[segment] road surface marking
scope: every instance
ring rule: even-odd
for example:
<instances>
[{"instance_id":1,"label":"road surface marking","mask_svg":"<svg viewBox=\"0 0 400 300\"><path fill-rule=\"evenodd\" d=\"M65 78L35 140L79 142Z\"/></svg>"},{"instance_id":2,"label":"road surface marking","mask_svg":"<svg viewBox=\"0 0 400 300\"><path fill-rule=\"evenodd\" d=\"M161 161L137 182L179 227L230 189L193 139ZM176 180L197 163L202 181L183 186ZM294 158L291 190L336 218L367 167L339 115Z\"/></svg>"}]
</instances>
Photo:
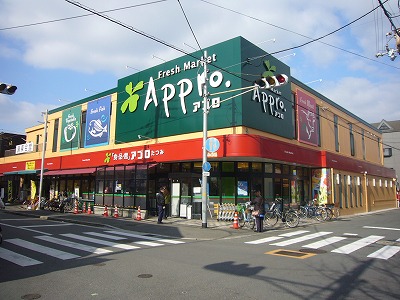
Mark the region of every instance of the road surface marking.
<instances>
[{"instance_id":1,"label":"road surface marking","mask_svg":"<svg viewBox=\"0 0 400 300\"><path fill-rule=\"evenodd\" d=\"M382 259L386 260L390 258L400 251L400 247L398 246L385 246L380 249L374 252L367 256L367 257L374 258Z\"/></svg>"},{"instance_id":2,"label":"road surface marking","mask_svg":"<svg viewBox=\"0 0 400 300\"><path fill-rule=\"evenodd\" d=\"M156 241L173 244L179 244L184 243L186 242L171 239L167 239L155 237L147 236L139 234L131 233L132 232L113 231L107 231L105 232L109 233L126 236L131 237L138 238L146 240Z\"/></svg>"},{"instance_id":3,"label":"road surface marking","mask_svg":"<svg viewBox=\"0 0 400 300\"><path fill-rule=\"evenodd\" d=\"M88 237L76 235L77 234L62 234L62 236L64 236L75 239L81 240L87 242L99 244L112 247L128 250L138 249L139 247L126 244L118 244L113 242L107 241L102 240Z\"/></svg>"},{"instance_id":4,"label":"road surface marking","mask_svg":"<svg viewBox=\"0 0 400 300\"><path fill-rule=\"evenodd\" d=\"M48 247L37 244L31 242L16 238L17 239L7 239L7 243L8 242L16 245L30 250L48 255L59 259L66 260L70 259L79 258L80 256L66 252Z\"/></svg>"},{"instance_id":5,"label":"road surface marking","mask_svg":"<svg viewBox=\"0 0 400 300\"><path fill-rule=\"evenodd\" d=\"M363 228L376 229L389 230L400 231L400 228L395 228L381 227L367 226L363 226Z\"/></svg>"},{"instance_id":6,"label":"road surface marking","mask_svg":"<svg viewBox=\"0 0 400 300\"><path fill-rule=\"evenodd\" d=\"M280 246L285 246L297 243L308 240L312 239L326 235L333 233L331 232L319 232L315 233L292 239L289 240L271 244L270 245Z\"/></svg>"},{"instance_id":7,"label":"road surface marking","mask_svg":"<svg viewBox=\"0 0 400 300\"><path fill-rule=\"evenodd\" d=\"M47 236L38 236L34 237L45 241L72 248L80 250L91 253L100 254L104 254L113 252L113 251L101 248L98 248L87 245L81 244L74 242L61 239L55 237Z\"/></svg>"},{"instance_id":8,"label":"road surface marking","mask_svg":"<svg viewBox=\"0 0 400 300\"><path fill-rule=\"evenodd\" d=\"M271 236L273 237L269 237L265 238L252 241L246 242L244 243L249 244L260 244L270 242L281 239L284 237L275 236Z\"/></svg>"},{"instance_id":9,"label":"road surface marking","mask_svg":"<svg viewBox=\"0 0 400 300\"><path fill-rule=\"evenodd\" d=\"M310 231L303 230L300 230L296 231L283 234L278 235L284 237L289 237L302 234L304 233L308 233Z\"/></svg>"},{"instance_id":10,"label":"road surface marking","mask_svg":"<svg viewBox=\"0 0 400 300\"><path fill-rule=\"evenodd\" d=\"M41 264L42 262L36 260L20 254L11 251L4 248L0 247L0 258L4 259L18 265L23 267L27 266L38 265L36 264Z\"/></svg>"},{"instance_id":11,"label":"road surface marking","mask_svg":"<svg viewBox=\"0 0 400 300\"><path fill-rule=\"evenodd\" d=\"M349 244L333 250L330 252L333 252L343 254L348 254L374 243L379 240L384 238L384 236L378 236L372 235L370 236L369 236Z\"/></svg>"},{"instance_id":12,"label":"road surface marking","mask_svg":"<svg viewBox=\"0 0 400 300\"><path fill-rule=\"evenodd\" d=\"M333 236L335 237L330 237L307 245L301 246L305 248L318 249L322 247L327 246L329 245L345 239L347 238L345 237L341 237Z\"/></svg>"},{"instance_id":13,"label":"road surface marking","mask_svg":"<svg viewBox=\"0 0 400 300\"><path fill-rule=\"evenodd\" d=\"M114 240L124 240L127 238L113 235L105 234L94 232L84 232L84 234L86 234L95 236L109 239Z\"/></svg>"}]
</instances>

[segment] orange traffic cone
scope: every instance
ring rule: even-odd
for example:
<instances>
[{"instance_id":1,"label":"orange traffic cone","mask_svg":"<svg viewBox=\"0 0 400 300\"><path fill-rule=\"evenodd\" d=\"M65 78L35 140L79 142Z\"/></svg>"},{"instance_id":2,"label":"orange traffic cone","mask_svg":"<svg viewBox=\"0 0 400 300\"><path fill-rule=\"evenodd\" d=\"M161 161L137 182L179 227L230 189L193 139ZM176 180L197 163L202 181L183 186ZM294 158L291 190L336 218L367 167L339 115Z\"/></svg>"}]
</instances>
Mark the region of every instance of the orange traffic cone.
<instances>
[{"instance_id":1,"label":"orange traffic cone","mask_svg":"<svg viewBox=\"0 0 400 300\"><path fill-rule=\"evenodd\" d=\"M78 208L78 202L79 201L75 200L74 207L74 214L78 214L79 213Z\"/></svg>"},{"instance_id":2,"label":"orange traffic cone","mask_svg":"<svg viewBox=\"0 0 400 300\"><path fill-rule=\"evenodd\" d=\"M108 212L108 208L106 204L104 208L103 216L108 217L109 216Z\"/></svg>"},{"instance_id":3,"label":"orange traffic cone","mask_svg":"<svg viewBox=\"0 0 400 300\"><path fill-rule=\"evenodd\" d=\"M92 214L91 206L89 202L88 207L87 214Z\"/></svg>"},{"instance_id":4,"label":"orange traffic cone","mask_svg":"<svg viewBox=\"0 0 400 300\"><path fill-rule=\"evenodd\" d=\"M139 221L141 221L142 220L141 215L141 210L139 205L138 207L137 216L136 220Z\"/></svg>"},{"instance_id":5,"label":"orange traffic cone","mask_svg":"<svg viewBox=\"0 0 400 300\"><path fill-rule=\"evenodd\" d=\"M114 218L118 218L119 217L118 208L116 204L115 206L114 215L113 216Z\"/></svg>"},{"instance_id":6,"label":"orange traffic cone","mask_svg":"<svg viewBox=\"0 0 400 300\"><path fill-rule=\"evenodd\" d=\"M82 213L86 213L86 202L83 202L82 207Z\"/></svg>"},{"instance_id":7,"label":"orange traffic cone","mask_svg":"<svg viewBox=\"0 0 400 300\"><path fill-rule=\"evenodd\" d=\"M234 217L233 228L236 229L240 229L238 222L238 215L236 211L235 210Z\"/></svg>"}]
</instances>

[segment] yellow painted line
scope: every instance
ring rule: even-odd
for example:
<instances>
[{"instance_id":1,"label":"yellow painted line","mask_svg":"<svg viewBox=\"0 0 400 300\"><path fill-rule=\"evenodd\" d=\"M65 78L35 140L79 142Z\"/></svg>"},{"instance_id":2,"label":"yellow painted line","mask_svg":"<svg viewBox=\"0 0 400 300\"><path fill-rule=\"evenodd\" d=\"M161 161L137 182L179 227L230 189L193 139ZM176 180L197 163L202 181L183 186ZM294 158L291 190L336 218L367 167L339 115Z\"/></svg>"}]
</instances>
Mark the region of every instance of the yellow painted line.
<instances>
[{"instance_id":1,"label":"yellow painted line","mask_svg":"<svg viewBox=\"0 0 400 300\"><path fill-rule=\"evenodd\" d=\"M300 259L304 259L309 258L316 255L317 254L312 253L308 253L297 251L282 249L277 249L272 251L266 252L264 254L276 255L277 256L287 257Z\"/></svg>"}]
</instances>

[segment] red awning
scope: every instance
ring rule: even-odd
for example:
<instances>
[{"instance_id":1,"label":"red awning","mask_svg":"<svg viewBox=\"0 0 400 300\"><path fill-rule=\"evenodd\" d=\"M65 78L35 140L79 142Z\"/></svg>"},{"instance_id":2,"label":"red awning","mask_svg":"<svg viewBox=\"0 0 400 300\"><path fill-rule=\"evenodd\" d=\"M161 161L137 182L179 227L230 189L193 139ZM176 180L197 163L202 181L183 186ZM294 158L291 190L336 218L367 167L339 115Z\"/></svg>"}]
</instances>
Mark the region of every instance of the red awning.
<instances>
[{"instance_id":1,"label":"red awning","mask_svg":"<svg viewBox=\"0 0 400 300\"><path fill-rule=\"evenodd\" d=\"M91 174L95 172L96 170L96 168L84 168L80 169L75 169L61 170L57 170L49 171L43 174L46 176L64 175L83 174Z\"/></svg>"}]
</instances>

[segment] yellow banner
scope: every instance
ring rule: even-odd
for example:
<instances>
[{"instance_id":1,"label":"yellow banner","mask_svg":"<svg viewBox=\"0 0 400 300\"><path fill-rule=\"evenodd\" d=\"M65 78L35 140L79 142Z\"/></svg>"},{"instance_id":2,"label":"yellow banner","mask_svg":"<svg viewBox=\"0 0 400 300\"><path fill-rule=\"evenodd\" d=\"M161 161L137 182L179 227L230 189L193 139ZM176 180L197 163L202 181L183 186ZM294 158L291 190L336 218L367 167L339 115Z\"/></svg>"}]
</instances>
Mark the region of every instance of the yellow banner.
<instances>
[{"instance_id":1,"label":"yellow banner","mask_svg":"<svg viewBox=\"0 0 400 300\"><path fill-rule=\"evenodd\" d=\"M35 181L31 180L31 199L33 200L35 199L36 191L36 185Z\"/></svg>"},{"instance_id":2,"label":"yellow banner","mask_svg":"<svg viewBox=\"0 0 400 300\"><path fill-rule=\"evenodd\" d=\"M27 163L26 161L26 166L25 170L35 170L35 161L28 161Z\"/></svg>"}]
</instances>

